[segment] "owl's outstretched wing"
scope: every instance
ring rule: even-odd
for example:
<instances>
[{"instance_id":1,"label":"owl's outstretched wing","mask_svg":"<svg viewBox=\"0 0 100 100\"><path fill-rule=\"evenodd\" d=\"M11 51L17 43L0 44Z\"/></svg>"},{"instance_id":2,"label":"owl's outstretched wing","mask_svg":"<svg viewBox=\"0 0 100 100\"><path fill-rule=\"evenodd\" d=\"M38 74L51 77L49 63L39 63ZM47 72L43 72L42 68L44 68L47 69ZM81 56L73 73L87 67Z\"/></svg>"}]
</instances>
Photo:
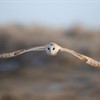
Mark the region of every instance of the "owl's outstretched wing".
<instances>
[{"instance_id":1,"label":"owl's outstretched wing","mask_svg":"<svg viewBox=\"0 0 100 100\"><path fill-rule=\"evenodd\" d=\"M0 54L0 59L4 59L14 57L22 54L27 52L34 51L41 51L45 50L45 46L38 46L40 47L35 47L27 49L23 49L19 50L13 52L5 53Z\"/></svg>"},{"instance_id":2,"label":"owl's outstretched wing","mask_svg":"<svg viewBox=\"0 0 100 100\"><path fill-rule=\"evenodd\" d=\"M100 62L93 59L89 57L76 52L72 50L70 50L66 48L62 48L61 51L64 51L69 53L76 57L82 61L86 63L95 67L100 67Z\"/></svg>"}]
</instances>

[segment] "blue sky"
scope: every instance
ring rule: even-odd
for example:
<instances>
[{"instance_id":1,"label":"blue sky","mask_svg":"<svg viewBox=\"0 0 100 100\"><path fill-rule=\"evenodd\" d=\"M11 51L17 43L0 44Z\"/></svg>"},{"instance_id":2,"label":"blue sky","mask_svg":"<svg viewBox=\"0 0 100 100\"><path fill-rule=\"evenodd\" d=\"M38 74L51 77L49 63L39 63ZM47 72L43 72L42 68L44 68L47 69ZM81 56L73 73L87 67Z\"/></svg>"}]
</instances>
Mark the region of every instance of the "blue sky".
<instances>
[{"instance_id":1,"label":"blue sky","mask_svg":"<svg viewBox=\"0 0 100 100\"><path fill-rule=\"evenodd\" d=\"M15 22L26 23L41 22L45 24L52 25L56 25L58 26L63 25L68 25L79 22L83 23L84 25L96 27L100 27L100 1L98 0L0 0L0 23L8 23Z\"/></svg>"}]
</instances>

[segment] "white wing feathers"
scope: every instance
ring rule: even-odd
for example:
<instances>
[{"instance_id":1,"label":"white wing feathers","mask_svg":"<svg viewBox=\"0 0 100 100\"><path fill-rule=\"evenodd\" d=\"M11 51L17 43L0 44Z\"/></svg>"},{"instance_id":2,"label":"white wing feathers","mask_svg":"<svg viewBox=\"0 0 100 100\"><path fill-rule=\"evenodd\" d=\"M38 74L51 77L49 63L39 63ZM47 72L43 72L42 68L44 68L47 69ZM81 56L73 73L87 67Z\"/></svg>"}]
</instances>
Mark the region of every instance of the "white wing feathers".
<instances>
[{"instance_id":1,"label":"white wing feathers","mask_svg":"<svg viewBox=\"0 0 100 100\"><path fill-rule=\"evenodd\" d=\"M35 47L28 49L23 49L12 52L0 54L0 58L2 59L5 58L9 58L17 56L27 52L34 51L40 51L45 50L45 46L41 46L39 47Z\"/></svg>"},{"instance_id":2,"label":"white wing feathers","mask_svg":"<svg viewBox=\"0 0 100 100\"><path fill-rule=\"evenodd\" d=\"M62 48L61 51L64 51L69 53L76 57L82 61L92 66L96 67L100 67L100 62L95 60L91 58L76 52L72 50L70 50L66 48Z\"/></svg>"},{"instance_id":3,"label":"white wing feathers","mask_svg":"<svg viewBox=\"0 0 100 100\"><path fill-rule=\"evenodd\" d=\"M0 58L2 59L3 58L9 58L17 56L27 52L34 51L41 51L45 50L48 55L55 55L60 51L68 52L69 53L76 57L82 61L86 63L95 67L100 67L100 62L95 60L91 58L76 52L72 50L70 50L66 48L61 47L58 45L54 43L50 43L44 46L34 47L29 49L25 49L19 50L13 52L0 54Z\"/></svg>"}]
</instances>

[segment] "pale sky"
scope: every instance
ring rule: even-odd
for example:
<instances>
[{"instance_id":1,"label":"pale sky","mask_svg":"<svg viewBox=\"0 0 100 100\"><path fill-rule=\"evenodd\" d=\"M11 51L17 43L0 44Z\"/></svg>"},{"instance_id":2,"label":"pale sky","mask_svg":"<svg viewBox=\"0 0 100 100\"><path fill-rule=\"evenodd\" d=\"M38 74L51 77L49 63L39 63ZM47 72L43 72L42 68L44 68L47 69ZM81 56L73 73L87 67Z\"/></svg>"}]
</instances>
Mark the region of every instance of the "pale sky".
<instances>
[{"instance_id":1,"label":"pale sky","mask_svg":"<svg viewBox=\"0 0 100 100\"><path fill-rule=\"evenodd\" d=\"M98 0L0 0L0 24L5 23L17 22L24 23L42 22L42 23L50 25L69 25L75 23L80 22L88 26L99 27L100 27L100 1Z\"/></svg>"}]
</instances>

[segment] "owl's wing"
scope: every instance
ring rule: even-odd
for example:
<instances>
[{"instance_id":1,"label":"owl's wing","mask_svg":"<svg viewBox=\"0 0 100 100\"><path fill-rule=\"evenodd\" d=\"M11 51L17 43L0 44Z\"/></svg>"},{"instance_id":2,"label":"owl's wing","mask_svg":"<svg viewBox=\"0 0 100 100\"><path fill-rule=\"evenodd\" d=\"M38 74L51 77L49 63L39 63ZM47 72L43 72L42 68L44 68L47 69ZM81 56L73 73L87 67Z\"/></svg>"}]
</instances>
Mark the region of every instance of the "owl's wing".
<instances>
[{"instance_id":1,"label":"owl's wing","mask_svg":"<svg viewBox=\"0 0 100 100\"><path fill-rule=\"evenodd\" d=\"M23 49L19 50L13 52L5 53L0 54L0 59L4 59L14 57L22 54L27 52L34 51L41 51L45 50L45 46L38 46L40 47L35 47L27 49Z\"/></svg>"},{"instance_id":2,"label":"owl's wing","mask_svg":"<svg viewBox=\"0 0 100 100\"><path fill-rule=\"evenodd\" d=\"M76 52L72 50L70 50L66 48L62 48L61 51L67 52L71 54L79 59L84 62L92 66L96 67L100 67L100 62L93 59L89 57Z\"/></svg>"}]
</instances>

